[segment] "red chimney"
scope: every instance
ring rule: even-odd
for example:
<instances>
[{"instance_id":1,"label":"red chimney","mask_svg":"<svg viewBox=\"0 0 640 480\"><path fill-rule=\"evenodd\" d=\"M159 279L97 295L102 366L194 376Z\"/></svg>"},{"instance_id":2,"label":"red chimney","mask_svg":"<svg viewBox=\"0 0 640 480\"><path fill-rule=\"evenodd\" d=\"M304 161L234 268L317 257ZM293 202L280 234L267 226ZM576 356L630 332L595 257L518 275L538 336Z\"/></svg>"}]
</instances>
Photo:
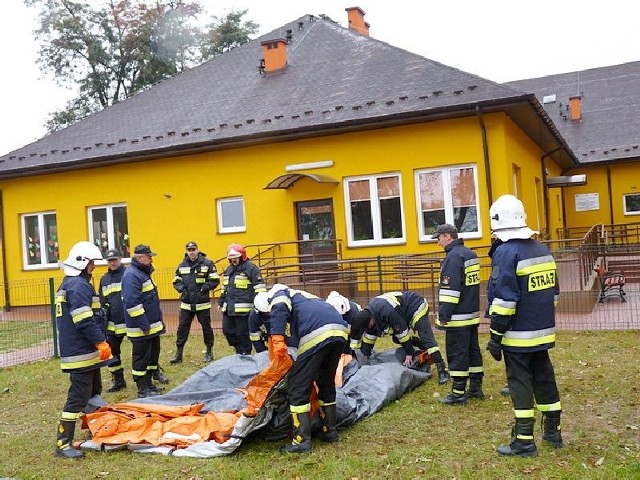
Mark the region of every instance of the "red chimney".
<instances>
[{"instance_id":1,"label":"red chimney","mask_svg":"<svg viewBox=\"0 0 640 480\"><path fill-rule=\"evenodd\" d=\"M369 23L364 21L365 12L359 7L350 7L345 9L348 14L348 19L349 29L350 29L362 35L369 36Z\"/></svg>"},{"instance_id":2,"label":"red chimney","mask_svg":"<svg viewBox=\"0 0 640 480\"><path fill-rule=\"evenodd\" d=\"M280 71L286 68L287 64L287 42L283 39L274 39L274 40L261 41L264 63L264 69L265 73L268 73Z\"/></svg>"},{"instance_id":3,"label":"red chimney","mask_svg":"<svg viewBox=\"0 0 640 480\"><path fill-rule=\"evenodd\" d=\"M581 96L573 96L569 97L571 117L571 121L572 120L576 121L581 119Z\"/></svg>"}]
</instances>

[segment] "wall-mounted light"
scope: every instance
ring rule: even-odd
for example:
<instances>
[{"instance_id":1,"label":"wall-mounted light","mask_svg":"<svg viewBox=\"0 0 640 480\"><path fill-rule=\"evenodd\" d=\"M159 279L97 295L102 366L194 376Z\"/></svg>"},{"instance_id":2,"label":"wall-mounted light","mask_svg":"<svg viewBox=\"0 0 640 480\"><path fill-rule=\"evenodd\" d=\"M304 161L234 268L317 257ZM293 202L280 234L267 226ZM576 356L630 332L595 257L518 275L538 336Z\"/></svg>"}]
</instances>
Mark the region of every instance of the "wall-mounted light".
<instances>
[{"instance_id":1,"label":"wall-mounted light","mask_svg":"<svg viewBox=\"0 0 640 480\"><path fill-rule=\"evenodd\" d=\"M163 194L165 198L169 199L172 198L172 194L170 193L165 193Z\"/></svg>"},{"instance_id":2,"label":"wall-mounted light","mask_svg":"<svg viewBox=\"0 0 640 480\"><path fill-rule=\"evenodd\" d=\"M285 167L285 171L289 172L309 169L326 168L332 167L335 163L331 160L325 160L327 161L322 161L306 163L288 165Z\"/></svg>"}]
</instances>

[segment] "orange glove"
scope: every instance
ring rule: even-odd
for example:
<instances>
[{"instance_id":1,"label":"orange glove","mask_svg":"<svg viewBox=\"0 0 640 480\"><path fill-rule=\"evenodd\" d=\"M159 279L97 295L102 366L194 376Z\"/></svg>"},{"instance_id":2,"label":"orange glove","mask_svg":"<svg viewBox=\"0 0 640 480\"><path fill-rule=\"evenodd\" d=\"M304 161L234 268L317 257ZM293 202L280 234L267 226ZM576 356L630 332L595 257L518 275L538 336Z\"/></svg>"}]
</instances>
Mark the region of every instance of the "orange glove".
<instances>
[{"instance_id":1,"label":"orange glove","mask_svg":"<svg viewBox=\"0 0 640 480\"><path fill-rule=\"evenodd\" d=\"M111 358L112 357L112 353L111 349L109 345L106 341L103 341L95 345L98 350L100 360L107 360Z\"/></svg>"},{"instance_id":2,"label":"orange glove","mask_svg":"<svg viewBox=\"0 0 640 480\"><path fill-rule=\"evenodd\" d=\"M284 335L274 335L270 338L273 345L273 352L275 357L284 358L288 358L288 352Z\"/></svg>"}]
</instances>

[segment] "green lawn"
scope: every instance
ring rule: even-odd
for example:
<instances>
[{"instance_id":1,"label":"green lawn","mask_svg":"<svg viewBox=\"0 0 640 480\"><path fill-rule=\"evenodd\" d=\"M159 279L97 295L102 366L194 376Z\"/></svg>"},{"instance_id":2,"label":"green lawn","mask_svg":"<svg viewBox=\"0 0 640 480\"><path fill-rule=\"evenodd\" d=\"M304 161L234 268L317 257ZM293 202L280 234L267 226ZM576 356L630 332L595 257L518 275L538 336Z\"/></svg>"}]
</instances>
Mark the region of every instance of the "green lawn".
<instances>
[{"instance_id":1,"label":"green lawn","mask_svg":"<svg viewBox=\"0 0 640 480\"><path fill-rule=\"evenodd\" d=\"M471 401L465 406L443 406L437 398L448 393L449 385L441 387L432 379L375 415L342 432L338 444L315 443L310 454L283 456L276 450L279 444L255 440L246 442L231 456L208 459L175 458L127 452L90 453L80 461L67 461L54 457L55 424L66 397L68 380L54 360L0 369L0 402L3 414L0 418L0 478L119 479L157 478L162 479L403 479L636 479L640 478L640 331L617 332L561 332L552 355L561 392L565 449L554 450L541 443L539 425L535 430L540 455L535 458L503 458L494 453L495 446L510 439L512 415L510 400L498 394L504 383L504 365L486 356L485 401ZM187 343L184 364L173 366L168 363L174 349L174 336L164 336L161 362L172 381L170 387L176 386L202 366L202 339L195 334ZM135 397L135 385L131 381L126 391L102 395L108 402L125 401ZM223 337L218 336L214 350L216 358L231 353ZM126 366L130 365L129 343L125 342ZM109 383L108 372L103 370L105 388ZM84 438L85 434L77 429L76 438ZM378 347L389 345L383 338ZM441 346L444 339L438 334Z\"/></svg>"}]
</instances>

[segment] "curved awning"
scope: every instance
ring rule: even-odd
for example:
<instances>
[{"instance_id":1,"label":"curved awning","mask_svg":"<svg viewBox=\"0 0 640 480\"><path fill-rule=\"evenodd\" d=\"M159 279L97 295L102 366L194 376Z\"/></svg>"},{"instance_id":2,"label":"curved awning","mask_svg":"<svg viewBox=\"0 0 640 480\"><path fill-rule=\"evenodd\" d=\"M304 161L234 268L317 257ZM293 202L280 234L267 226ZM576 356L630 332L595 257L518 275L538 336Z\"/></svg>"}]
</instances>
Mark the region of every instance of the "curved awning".
<instances>
[{"instance_id":1,"label":"curved awning","mask_svg":"<svg viewBox=\"0 0 640 480\"><path fill-rule=\"evenodd\" d=\"M287 189L296 182L304 178L309 178L318 183L338 184L339 182L335 179L327 175L298 173L287 173L279 176L274 179L265 186L264 189Z\"/></svg>"}]
</instances>

